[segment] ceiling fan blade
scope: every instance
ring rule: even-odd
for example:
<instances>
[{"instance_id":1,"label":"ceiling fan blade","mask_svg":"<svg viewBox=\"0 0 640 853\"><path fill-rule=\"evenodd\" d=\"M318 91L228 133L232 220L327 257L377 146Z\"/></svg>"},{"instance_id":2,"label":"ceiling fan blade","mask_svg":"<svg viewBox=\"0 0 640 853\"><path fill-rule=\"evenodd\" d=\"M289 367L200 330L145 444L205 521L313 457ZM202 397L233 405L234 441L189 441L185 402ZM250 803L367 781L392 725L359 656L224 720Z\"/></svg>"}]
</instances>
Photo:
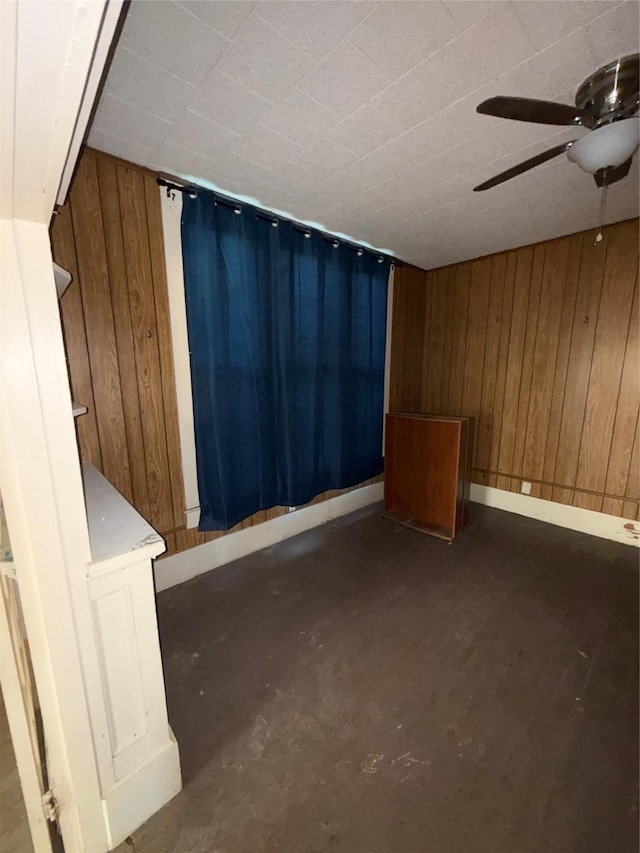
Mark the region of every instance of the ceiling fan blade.
<instances>
[{"instance_id":1,"label":"ceiling fan blade","mask_svg":"<svg viewBox=\"0 0 640 853\"><path fill-rule=\"evenodd\" d=\"M576 141L573 140L557 146L518 164L518 165L506 170L474 188L474 192L487 190L529 170L559 155L567 150Z\"/></svg>"},{"instance_id":2,"label":"ceiling fan blade","mask_svg":"<svg viewBox=\"0 0 640 853\"><path fill-rule=\"evenodd\" d=\"M573 106L555 102L517 97L497 96L484 101L477 106L477 113L521 121L557 125L578 125L584 123L590 117L586 111Z\"/></svg>"}]
</instances>

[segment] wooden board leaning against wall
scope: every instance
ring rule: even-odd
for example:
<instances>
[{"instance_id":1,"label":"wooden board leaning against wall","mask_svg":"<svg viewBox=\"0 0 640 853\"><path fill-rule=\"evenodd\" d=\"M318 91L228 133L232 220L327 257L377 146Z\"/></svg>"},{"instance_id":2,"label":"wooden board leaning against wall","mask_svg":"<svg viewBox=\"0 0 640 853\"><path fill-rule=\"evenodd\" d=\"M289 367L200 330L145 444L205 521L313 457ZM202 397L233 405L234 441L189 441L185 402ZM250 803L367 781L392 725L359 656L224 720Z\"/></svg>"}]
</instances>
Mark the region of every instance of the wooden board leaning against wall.
<instances>
[{"instance_id":1,"label":"wooden board leaning against wall","mask_svg":"<svg viewBox=\"0 0 640 853\"><path fill-rule=\"evenodd\" d=\"M280 506L254 514L226 533L202 533L185 527L185 506L159 192L155 173L87 148L82 154L67 201L54 218L51 231L54 260L73 274L73 282L59 301L73 398L88 407L88 412L76 420L81 459L92 462L167 541L167 554L179 552L235 531L278 517L288 511ZM358 487L319 494L312 505ZM380 481L380 476L361 485Z\"/></svg>"},{"instance_id":2,"label":"wooden board leaning against wall","mask_svg":"<svg viewBox=\"0 0 640 853\"><path fill-rule=\"evenodd\" d=\"M592 230L427 272L406 266L395 272L390 397L390 410L475 417L472 481L477 483L520 493L522 480L531 483L531 496L637 520L640 495L638 260L638 219L606 227L603 241L597 244Z\"/></svg>"}]
</instances>

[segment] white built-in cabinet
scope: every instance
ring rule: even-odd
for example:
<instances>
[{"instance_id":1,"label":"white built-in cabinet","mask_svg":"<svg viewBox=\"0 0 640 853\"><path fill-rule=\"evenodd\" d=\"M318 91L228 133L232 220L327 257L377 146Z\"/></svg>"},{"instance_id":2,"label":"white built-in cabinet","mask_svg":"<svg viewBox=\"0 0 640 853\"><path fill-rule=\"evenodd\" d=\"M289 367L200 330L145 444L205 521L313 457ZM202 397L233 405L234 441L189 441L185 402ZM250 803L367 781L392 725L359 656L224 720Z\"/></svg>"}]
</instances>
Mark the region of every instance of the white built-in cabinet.
<instances>
[{"instance_id":1,"label":"white built-in cabinet","mask_svg":"<svg viewBox=\"0 0 640 853\"><path fill-rule=\"evenodd\" d=\"M89 705L94 710L92 723L107 832L112 847L117 844L180 790L181 782L178 747L168 723L153 581L152 560L165 550L164 540L90 463L83 463L82 470L92 559L88 567L87 580L100 677Z\"/></svg>"}]
</instances>

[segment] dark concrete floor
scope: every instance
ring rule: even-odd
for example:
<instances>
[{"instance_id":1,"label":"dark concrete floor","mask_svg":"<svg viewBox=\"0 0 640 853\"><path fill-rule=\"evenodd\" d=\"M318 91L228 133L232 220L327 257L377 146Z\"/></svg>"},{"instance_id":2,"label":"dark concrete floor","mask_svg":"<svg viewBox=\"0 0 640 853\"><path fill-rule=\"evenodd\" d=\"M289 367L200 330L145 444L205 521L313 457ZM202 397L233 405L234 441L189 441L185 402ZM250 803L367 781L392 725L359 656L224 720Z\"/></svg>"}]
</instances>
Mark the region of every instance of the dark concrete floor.
<instances>
[{"instance_id":1,"label":"dark concrete floor","mask_svg":"<svg viewBox=\"0 0 640 853\"><path fill-rule=\"evenodd\" d=\"M170 718L180 746L185 790L133 836L135 853L321 853L636 853L638 847L637 761L638 757L638 550L474 505L475 521L451 546L382 519L377 506L316 529L161 594L158 602Z\"/></svg>"}]
</instances>

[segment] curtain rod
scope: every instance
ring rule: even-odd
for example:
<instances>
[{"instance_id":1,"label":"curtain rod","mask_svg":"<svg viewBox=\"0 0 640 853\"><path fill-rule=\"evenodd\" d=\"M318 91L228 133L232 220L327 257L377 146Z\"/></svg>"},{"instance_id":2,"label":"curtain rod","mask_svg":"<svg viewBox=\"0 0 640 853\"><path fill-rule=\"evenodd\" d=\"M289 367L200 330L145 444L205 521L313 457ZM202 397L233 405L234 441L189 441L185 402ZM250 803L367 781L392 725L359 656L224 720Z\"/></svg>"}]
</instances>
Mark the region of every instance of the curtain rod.
<instances>
[{"instance_id":1,"label":"curtain rod","mask_svg":"<svg viewBox=\"0 0 640 853\"><path fill-rule=\"evenodd\" d=\"M392 256L379 251L317 229L312 229L319 231L324 239L336 247L343 244L354 250L358 255L362 255L365 250L379 257L381 262L386 258L394 267L404 267L403 263ZM311 227L250 204L254 208L258 217L271 222L275 227L281 221L290 223L294 229L299 231L309 238L311 234ZM167 195L170 196L172 192L177 191L192 197L196 197L199 188L195 186L186 184L179 184L161 177L156 177L157 185L167 188ZM206 190L214 195L216 202L229 206L237 213L241 213L243 203L212 190Z\"/></svg>"},{"instance_id":2,"label":"curtain rod","mask_svg":"<svg viewBox=\"0 0 640 853\"><path fill-rule=\"evenodd\" d=\"M172 191L178 191L193 197L197 196L197 191L195 187L188 185L180 185L171 181L169 181L161 177L156 178L157 185L167 188L167 196L170 196Z\"/></svg>"}]
</instances>

